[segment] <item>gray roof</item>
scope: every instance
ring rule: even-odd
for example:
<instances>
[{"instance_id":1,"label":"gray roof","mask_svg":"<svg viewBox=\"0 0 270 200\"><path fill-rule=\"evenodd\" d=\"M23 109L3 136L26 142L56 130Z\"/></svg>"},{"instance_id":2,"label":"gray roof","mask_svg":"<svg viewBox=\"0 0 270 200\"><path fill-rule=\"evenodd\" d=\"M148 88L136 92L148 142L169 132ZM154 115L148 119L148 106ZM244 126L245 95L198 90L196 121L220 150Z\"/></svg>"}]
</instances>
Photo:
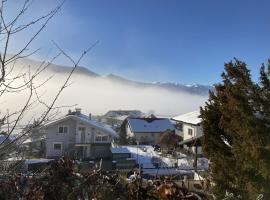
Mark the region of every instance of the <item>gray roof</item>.
<instances>
[{"instance_id":1,"label":"gray roof","mask_svg":"<svg viewBox=\"0 0 270 200\"><path fill-rule=\"evenodd\" d=\"M128 118L128 123L130 128L132 132L154 132L152 133L159 132L163 132L167 130L173 130L175 129L173 125L169 119L159 118Z\"/></svg>"}]
</instances>

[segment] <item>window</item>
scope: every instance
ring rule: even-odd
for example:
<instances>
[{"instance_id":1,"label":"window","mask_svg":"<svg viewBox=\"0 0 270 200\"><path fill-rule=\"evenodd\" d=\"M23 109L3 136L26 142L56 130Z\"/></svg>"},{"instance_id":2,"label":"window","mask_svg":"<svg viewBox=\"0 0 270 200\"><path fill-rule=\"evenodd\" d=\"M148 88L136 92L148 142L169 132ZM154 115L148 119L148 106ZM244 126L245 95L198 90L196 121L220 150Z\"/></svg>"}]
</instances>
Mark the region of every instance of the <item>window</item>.
<instances>
[{"instance_id":1,"label":"window","mask_svg":"<svg viewBox=\"0 0 270 200\"><path fill-rule=\"evenodd\" d=\"M67 134L68 132L68 126L59 126L58 129L58 133L63 133Z\"/></svg>"},{"instance_id":2,"label":"window","mask_svg":"<svg viewBox=\"0 0 270 200\"><path fill-rule=\"evenodd\" d=\"M61 150L62 149L62 145L60 143L56 143L55 145L54 143L54 150Z\"/></svg>"},{"instance_id":3,"label":"window","mask_svg":"<svg viewBox=\"0 0 270 200\"><path fill-rule=\"evenodd\" d=\"M104 135L101 135L100 133L96 135L96 139L94 140L99 141L108 141L108 136Z\"/></svg>"},{"instance_id":4,"label":"window","mask_svg":"<svg viewBox=\"0 0 270 200\"><path fill-rule=\"evenodd\" d=\"M101 141L102 140L101 136L96 135L98 136L96 136L96 141Z\"/></svg>"},{"instance_id":5,"label":"window","mask_svg":"<svg viewBox=\"0 0 270 200\"><path fill-rule=\"evenodd\" d=\"M102 141L107 141L108 140L108 136L102 136Z\"/></svg>"},{"instance_id":6,"label":"window","mask_svg":"<svg viewBox=\"0 0 270 200\"><path fill-rule=\"evenodd\" d=\"M193 133L193 129L189 128L188 129L188 135L191 135L192 137Z\"/></svg>"},{"instance_id":7,"label":"window","mask_svg":"<svg viewBox=\"0 0 270 200\"><path fill-rule=\"evenodd\" d=\"M79 128L78 126L78 130L77 133L82 135L83 134L87 133L86 132L86 127L84 127L80 126Z\"/></svg>"},{"instance_id":8,"label":"window","mask_svg":"<svg viewBox=\"0 0 270 200\"><path fill-rule=\"evenodd\" d=\"M86 131L86 127L79 127L78 130L82 132L85 132Z\"/></svg>"}]
</instances>

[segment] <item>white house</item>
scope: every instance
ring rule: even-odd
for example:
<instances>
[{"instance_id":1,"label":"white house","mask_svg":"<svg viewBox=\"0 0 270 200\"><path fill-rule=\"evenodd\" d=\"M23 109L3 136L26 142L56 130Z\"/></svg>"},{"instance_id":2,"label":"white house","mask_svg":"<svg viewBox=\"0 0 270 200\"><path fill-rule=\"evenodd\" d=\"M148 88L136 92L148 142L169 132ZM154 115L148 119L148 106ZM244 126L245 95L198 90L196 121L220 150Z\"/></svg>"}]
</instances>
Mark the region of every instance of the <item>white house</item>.
<instances>
[{"instance_id":1,"label":"white house","mask_svg":"<svg viewBox=\"0 0 270 200\"><path fill-rule=\"evenodd\" d=\"M183 141L179 144L191 150L195 153L196 149L196 145L197 147L197 153L200 154L202 153L200 142L201 136L202 138L203 132L201 126L201 118L199 118L200 112L199 110L195 111L180 115L172 118L176 123L176 134L177 134L183 137Z\"/></svg>"},{"instance_id":2,"label":"white house","mask_svg":"<svg viewBox=\"0 0 270 200\"><path fill-rule=\"evenodd\" d=\"M65 116L46 125L45 124L46 144L46 154L47 158L51 158L60 157L64 155L68 155L87 160L99 158L107 158L111 157L111 153L110 149L111 145L111 141L117 136L116 132L108 126L91 119L91 115L88 116L81 113L81 109L76 109L75 112L68 111L70 112Z\"/></svg>"},{"instance_id":3,"label":"white house","mask_svg":"<svg viewBox=\"0 0 270 200\"><path fill-rule=\"evenodd\" d=\"M156 144L159 139L161 135L167 131L174 131L175 129L173 125L169 119L163 118L128 118L127 121L127 128L126 126L127 132L127 137L134 137L139 143L146 144Z\"/></svg>"}]
</instances>

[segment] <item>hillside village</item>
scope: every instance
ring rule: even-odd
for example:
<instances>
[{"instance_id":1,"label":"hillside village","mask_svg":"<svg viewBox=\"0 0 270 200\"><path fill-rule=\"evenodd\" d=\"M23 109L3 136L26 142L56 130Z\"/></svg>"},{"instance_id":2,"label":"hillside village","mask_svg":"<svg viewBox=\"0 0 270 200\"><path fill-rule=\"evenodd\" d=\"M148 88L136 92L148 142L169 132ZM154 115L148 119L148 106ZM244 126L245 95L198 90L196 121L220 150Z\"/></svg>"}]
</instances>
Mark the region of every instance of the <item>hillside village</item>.
<instances>
[{"instance_id":1,"label":"hillside village","mask_svg":"<svg viewBox=\"0 0 270 200\"><path fill-rule=\"evenodd\" d=\"M270 200L270 76L269 41L270 1L211 1L166 1L162 0L110 1L69 1L1 0L0 5L0 200Z\"/></svg>"},{"instance_id":2,"label":"hillside village","mask_svg":"<svg viewBox=\"0 0 270 200\"><path fill-rule=\"evenodd\" d=\"M24 139L16 143L16 151L7 156L7 160L2 160L0 165L2 173L11 166L16 166L16 170L26 173L38 171L42 169L53 161L63 157L68 157L76 160L79 168L84 171L89 170L98 163L102 163L102 169L108 171L113 171L118 170L130 174L125 178L130 179L134 173L138 173L143 177L173 177L189 189L205 189L207 182L206 176L208 169L208 161L202 154L200 139L203 134L200 125L199 111L192 112L170 118L158 118L152 114L148 116L137 110L118 110L110 111L103 116L96 119L93 114L84 114L82 108L77 108L74 110L69 110L57 119L32 130ZM6 135L1 135L2 139ZM199 175L204 173L204 177Z\"/></svg>"}]
</instances>

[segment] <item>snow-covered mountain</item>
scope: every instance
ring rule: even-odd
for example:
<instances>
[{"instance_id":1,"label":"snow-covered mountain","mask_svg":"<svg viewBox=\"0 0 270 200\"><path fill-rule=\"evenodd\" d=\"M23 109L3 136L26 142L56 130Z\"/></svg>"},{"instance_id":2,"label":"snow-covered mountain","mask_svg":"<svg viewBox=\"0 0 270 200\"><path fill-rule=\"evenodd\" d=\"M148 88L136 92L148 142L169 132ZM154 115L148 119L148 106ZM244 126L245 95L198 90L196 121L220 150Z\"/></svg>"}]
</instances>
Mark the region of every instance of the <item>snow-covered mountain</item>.
<instances>
[{"instance_id":1,"label":"snow-covered mountain","mask_svg":"<svg viewBox=\"0 0 270 200\"><path fill-rule=\"evenodd\" d=\"M143 82L133 81L130 80L117 75L111 74L105 77L107 78L120 83L127 84L144 88L145 87L161 88L164 89L176 92L180 92L182 91L194 94L201 95L207 95L209 91L213 89L213 87L211 86L196 84L186 85L178 83L168 82L157 82L147 83Z\"/></svg>"},{"instance_id":2,"label":"snow-covered mountain","mask_svg":"<svg viewBox=\"0 0 270 200\"><path fill-rule=\"evenodd\" d=\"M129 109L133 109L140 110L146 113L149 112L164 115L168 115L172 116L197 109L204 104L207 99L208 91L212 89L212 86L196 85L198 84L186 85L177 83L161 82L148 83L130 80L129 79L112 74L105 76L100 75L84 67L78 67L72 76L71 85L65 89L58 102L59 105L72 105L76 104L88 112L91 112L95 114L105 114L108 110ZM45 79L51 75L54 75L52 79L47 83L42 96L48 101L54 96L72 68L64 66L56 65L51 64L42 75L39 81ZM40 63L41 62L26 58L28 59L21 59L16 65L16 69L19 69L23 66L30 66L31 71L39 67Z\"/></svg>"}]
</instances>

